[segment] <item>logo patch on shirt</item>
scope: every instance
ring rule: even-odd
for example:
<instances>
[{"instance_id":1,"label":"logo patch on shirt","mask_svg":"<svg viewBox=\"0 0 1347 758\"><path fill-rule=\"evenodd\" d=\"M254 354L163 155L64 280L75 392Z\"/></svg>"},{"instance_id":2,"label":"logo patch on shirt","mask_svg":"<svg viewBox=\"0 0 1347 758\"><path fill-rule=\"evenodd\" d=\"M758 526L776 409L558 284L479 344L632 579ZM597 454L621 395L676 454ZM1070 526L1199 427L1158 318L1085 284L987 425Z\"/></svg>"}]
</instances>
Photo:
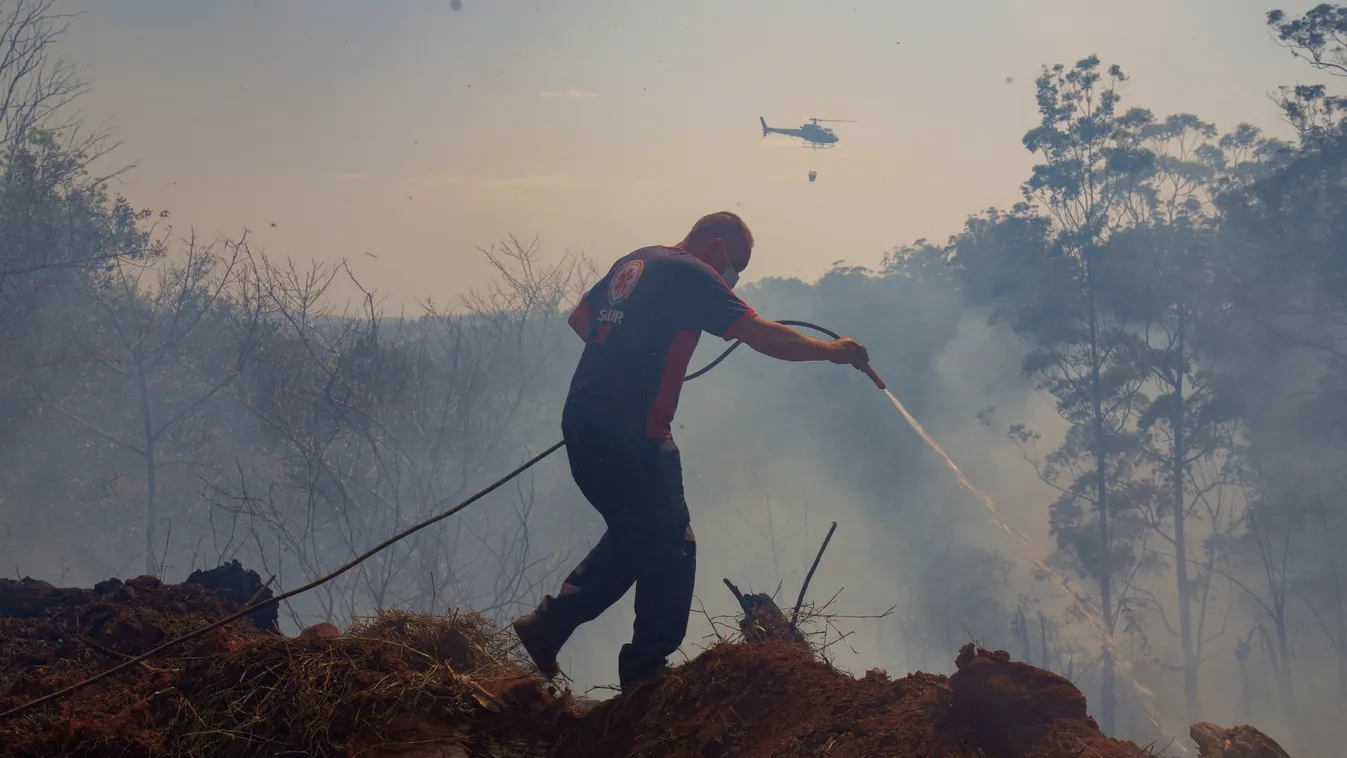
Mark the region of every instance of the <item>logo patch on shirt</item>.
<instances>
[{"instance_id":1,"label":"logo patch on shirt","mask_svg":"<svg viewBox=\"0 0 1347 758\"><path fill-rule=\"evenodd\" d=\"M630 296L643 272L645 261L637 259L629 261L621 267L613 274L608 290L609 301L611 305L616 305Z\"/></svg>"}]
</instances>

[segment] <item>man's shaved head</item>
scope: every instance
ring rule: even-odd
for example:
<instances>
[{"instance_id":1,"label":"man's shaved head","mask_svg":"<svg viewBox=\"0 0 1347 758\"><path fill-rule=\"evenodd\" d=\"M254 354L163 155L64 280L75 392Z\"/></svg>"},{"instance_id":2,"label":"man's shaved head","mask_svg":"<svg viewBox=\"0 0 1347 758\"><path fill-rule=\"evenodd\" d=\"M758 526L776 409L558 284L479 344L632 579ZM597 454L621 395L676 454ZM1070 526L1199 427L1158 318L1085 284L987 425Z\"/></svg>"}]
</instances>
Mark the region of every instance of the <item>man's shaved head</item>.
<instances>
[{"instance_id":1,"label":"man's shaved head","mask_svg":"<svg viewBox=\"0 0 1347 758\"><path fill-rule=\"evenodd\" d=\"M753 235L741 217L731 212L721 211L704 216L696 222L686 236L686 241L694 243L704 243L712 239L719 238L732 245L742 245L747 252L752 250L754 243Z\"/></svg>"},{"instance_id":2,"label":"man's shaved head","mask_svg":"<svg viewBox=\"0 0 1347 758\"><path fill-rule=\"evenodd\" d=\"M754 244L753 236L746 224L738 215L727 211L721 211L704 216L695 223L679 246L710 265L721 273L728 264L741 273L748 265Z\"/></svg>"}]
</instances>

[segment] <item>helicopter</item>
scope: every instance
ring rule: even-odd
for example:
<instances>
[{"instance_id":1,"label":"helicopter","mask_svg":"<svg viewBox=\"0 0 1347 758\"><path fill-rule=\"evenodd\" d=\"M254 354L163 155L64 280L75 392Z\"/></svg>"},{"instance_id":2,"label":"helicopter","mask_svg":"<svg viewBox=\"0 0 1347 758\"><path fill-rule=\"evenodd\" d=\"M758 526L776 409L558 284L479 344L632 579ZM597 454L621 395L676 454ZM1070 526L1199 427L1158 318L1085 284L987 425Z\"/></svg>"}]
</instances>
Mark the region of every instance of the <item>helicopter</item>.
<instances>
[{"instance_id":1,"label":"helicopter","mask_svg":"<svg viewBox=\"0 0 1347 758\"><path fill-rule=\"evenodd\" d=\"M764 118L760 117L764 137L773 133L802 138L805 142L802 146L817 150L822 149L829 149L839 142L839 138L831 128L819 126L820 123L856 123L853 121L810 118L808 122L795 129L775 128L768 126Z\"/></svg>"}]
</instances>

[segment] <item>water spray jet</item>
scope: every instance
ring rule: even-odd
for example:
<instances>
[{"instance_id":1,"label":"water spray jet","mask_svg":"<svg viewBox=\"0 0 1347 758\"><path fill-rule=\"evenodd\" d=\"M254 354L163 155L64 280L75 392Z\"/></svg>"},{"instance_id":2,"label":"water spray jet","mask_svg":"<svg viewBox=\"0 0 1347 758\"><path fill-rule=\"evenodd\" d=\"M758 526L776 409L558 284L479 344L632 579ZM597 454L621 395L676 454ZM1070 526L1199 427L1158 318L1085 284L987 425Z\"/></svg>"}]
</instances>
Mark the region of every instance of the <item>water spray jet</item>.
<instances>
[{"instance_id":1,"label":"water spray jet","mask_svg":"<svg viewBox=\"0 0 1347 758\"><path fill-rule=\"evenodd\" d=\"M1154 692L1138 681L1132 673L1132 664L1118 654L1118 646L1101 613L1084 595L1078 586L1060 571L1033 557L1040 549L1026 533L1010 525L988 494L973 484L944 450L892 392L887 389L877 375L870 375L894 406L928 446L937 453L956 478L961 488L980 499L991 514L993 522L1016 540L1024 550L1020 555L1053 580L1071 599L1083 617L1087 619L1102 641L1105 651L1112 660L1116 672L1129 682L1141 700L1153 725L1167 736L1175 736L1156 708ZM1190 751L1180 739L1173 742L1185 756Z\"/></svg>"}]
</instances>

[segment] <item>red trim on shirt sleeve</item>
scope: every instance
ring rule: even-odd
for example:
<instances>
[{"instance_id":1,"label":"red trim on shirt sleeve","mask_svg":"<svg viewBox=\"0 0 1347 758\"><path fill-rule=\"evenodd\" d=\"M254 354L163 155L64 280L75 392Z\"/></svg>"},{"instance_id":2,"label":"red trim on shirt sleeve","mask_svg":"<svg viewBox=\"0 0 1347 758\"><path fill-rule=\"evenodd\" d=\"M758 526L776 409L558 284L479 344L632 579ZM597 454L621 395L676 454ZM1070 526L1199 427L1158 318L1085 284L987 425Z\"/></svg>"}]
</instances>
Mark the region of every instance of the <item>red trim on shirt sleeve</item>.
<instances>
[{"instance_id":1,"label":"red trim on shirt sleeve","mask_svg":"<svg viewBox=\"0 0 1347 758\"><path fill-rule=\"evenodd\" d=\"M747 306L748 310L725 330L721 336L726 341L731 341L737 339L740 333L749 321L757 316L756 312L751 307Z\"/></svg>"},{"instance_id":2,"label":"red trim on shirt sleeve","mask_svg":"<svg viewBox=\"0 0 1347 758\"><path fill-rule=\"evenodd\" d=\"M586 299L582 299L574 310L574 313L579 316L583 333L582 338L587 342L592 331L594 320L594 315L591 307Z\"/></svg>"},{"instance_id":3,"label":"red trim on shirt sleeve","mask_svg":"<svg viewBox=\"0 0 1347 758\"><path fill-rule=\"evenodd\" d=\"M654 400L648 412L646 428L647 436L652 439L665 439L671 437L671 423L675 413L677 402L688 366L699 340L700 332L692 330L679 331L674 338L666 355L660 383Z\"/></svg>"}]
</instances>

